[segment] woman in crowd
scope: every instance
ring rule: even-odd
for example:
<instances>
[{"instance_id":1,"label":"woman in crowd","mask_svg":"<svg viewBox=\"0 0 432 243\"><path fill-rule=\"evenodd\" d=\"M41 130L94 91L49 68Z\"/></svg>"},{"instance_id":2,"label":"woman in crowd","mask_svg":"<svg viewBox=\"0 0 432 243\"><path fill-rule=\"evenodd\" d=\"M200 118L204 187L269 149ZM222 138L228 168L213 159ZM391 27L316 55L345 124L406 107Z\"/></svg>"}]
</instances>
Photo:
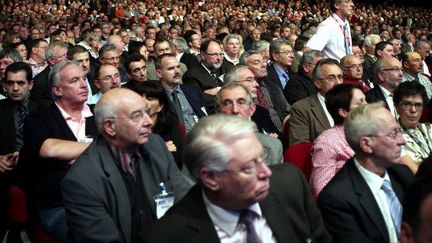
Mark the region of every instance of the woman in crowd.
<instances>
[{"instance_id":1,"label":"woman in crowd","mask_svg":"<svg viewBox=\"0 0 432 243\"><path fill-rule=\"evenodd\" d=\"M423 86L419 83L415 81L408 81L400 84L396 90L393 97L394 103L396 110L399 115L399 122L401 129L401 131L406 141L406 144L402 146L401 158L401 162L408 166L416 174L419 164L428 157L432 150L432 125L429 123L420 123L420 119L427 99L427 95Z\"/></svg>"},{"instance_id":2,"label":"woman in crowd","mask_svg":"<svg viewBox=\"0 0 432 243\"><path fill-rule=\"evenodd\" d=\"M169 151L173 154L175 160L180 169L182 165L181 160L181 156L185 140L185 131L182 131L180 124L176 116L169 112L169 103L164 88L157 82L148 81L134 85L131 89L140 94L147 103L149 107L149 111L148 113L153 122L152 131L163 138Z\"/></svg>"},{"instance_id":3,"label":"woman in crowd","mask_svg":"<svg viewBox=\"0 0 432 243\"><path fill-rule=\"evenodd\" d=\"M312 169L310 181L313 193L313 195L317 198L320 192L349 159L354 155L354 152L347 142L345 136L343 123L349 112L349 111L362 104L366 103L365 95L358 86L351 84L340 84L332 88L326 95L326 106L328 111L334 120L335 126L325 131L317 137L312 148Z\"/></svg>"},{"instance_id":4,"label":"woman in crowd","mask_svg":"<svg viewBox=\"0 0 432 243\"><path fill-rule=\"evenodd\" d=\"M13 48L18 52L22 59L24 61L28 59L27 56L27 49L24 43L20 42L18 43L14 43L9 46Z\"/></svg>"},{"instance_id":5,"label":"woman in crowd","mask_svg":"<svg viewBox=\"0 0 432 243\"><path fill-rule=\"evenodd\" d=\"M239 63L239 58L243 51L243 39L240 35L236 34L228 34L223 40L223 46L225 51L224 56L225 60L235 65Z\"/></svg>"}]
</instances>

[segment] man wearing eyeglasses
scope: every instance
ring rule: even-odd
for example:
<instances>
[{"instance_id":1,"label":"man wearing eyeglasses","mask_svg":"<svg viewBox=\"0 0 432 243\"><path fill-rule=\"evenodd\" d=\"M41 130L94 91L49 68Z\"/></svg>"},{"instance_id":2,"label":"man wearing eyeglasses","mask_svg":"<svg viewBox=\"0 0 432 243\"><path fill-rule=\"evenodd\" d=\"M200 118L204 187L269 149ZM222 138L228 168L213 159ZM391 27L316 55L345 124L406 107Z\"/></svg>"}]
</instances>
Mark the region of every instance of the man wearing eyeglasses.
<instances>
[{"instance_id":1,"label":"man wearing eyeglasses","mask_svg":"<svg viewBox=\"0 0 432 243\"><path fill-rule=\"evenodd\" d=\"M368 103L371 103L379 101L383 101L386 106L386 108L390 110L394 117L397 117L393 101L393 94L398 86L402 80L403 76L403 71L401 62L397 59L393 57L385 57L378 59L374 66L374 71L376 79L378 84L372 89L365 94Z\"/></svg>"},{"instance_id":2,"label":"man wearing eyeglasses","mask_svg":"<svg viewBox=\"0 0 432 243\"><path fill-rule=\"evenodd\" d=\"M343 73L343 79L344 77L343 83L348 83L358 85L361 89L363 93L364 93L368 92L371 88L368 83L363 80L364 75L363 74L363 64L360 59L360 58L354 55L345 55L340 61L342 67Z\"/></svg>"},{"instance_id":3,"label":"man wearing eyeglasses","mask_svg":"<svg viewBox=\"0 0 432 243\"><path fill-rule=\"evenodd\" d=\"M400 238L402 211L401 205L404 193L413 178L411 171L404 165L400 165L401 146L405 144L405 140L401 133L399 125L392 114L380 103L362 105L351 111L345 121L345 133L348 143L355 153L354 157L348 161L322 191L318 199L318 204L327 227L336 242L381 242L396 243Z\"/></svg>"},{"instance_id":4,"label":"man wearing eyeglasses","mask_svg":"<svg viewBox=\"0 0 432 243\"><path fill-rule=\"evenodd\" d=\"M198 182L178 204L174 205L161 220L144 229L144 236L148 242L166 243L171 242L183 243L190 242L260 242L264 243L283 242L330 242L331 240L323 224L321 217L313 201L308 184L297 168L290 164L282 164L269 168L266 163L268 157L256 136L256 127L254 123L238 116L228 116L219 114L203 118L189 134L183 155L187 166L192 175Z\"/></svg>"},{"instance_id":5,"label":"man wearing eyeglasses","mask_svg":"<svg viewBox=\"0 0 432 243\"><path fill-rule=\"evenodd\" d=\"M352 54L352 42L350 26L348 20L349 17L353 14L354 4L352 0L329 0L329 6L332 13L328 18L319 24L317 31L306 44L307 49L319 50L323 52L326 57L335 59L339 61L344 56L348 54Z\"/></svg>"},{"instance_id":6,"label":"man wearing eyeglasses","mask_svg":"<svg viewBox=\"0 0 432 243\"><path fill-rule=\"evenodd\" d=\"M334 126L334 122L333 119L327 109L325 103L325 96L328 91L336 85L343 82L343 75L338 61L327 58L317 61L313 74L314 85L318 88L318 93L300 100L292 106L291 115L289 122L289 145L313 141L324 131Z\"/></svg>"},{"instance_id":7,"label":"man wearing eyeglasses","mask_svg":"<svg viewBox=\"0 0 432 243\"><path fill-rule=\"evenodd\" d=\"M95 85L99 90L100 91L93 95L88 99L87 104L92 105L96 104L103 94L110 90L110 89L119 88L121 84L121 80L119 71L115 66L108 64L101 64L100 66L96 68L95 75L95 79L94 81Z\"/></svg>"},{"instance_id":8,"label":"man wearing eyeglasses","mask_svg":"<svg viewBox=\"0 0 432 243\"><path fill-rule=\"evenodd\" d=\"M267 78L269 82L273 82L282 90L284 90L285 86L289 81L291 77L291 68L294 56L293 48L287 40L282 38L274 40L270 43L270 57L272 64L267 67L268 74Z\"/></svg>"}]
</instances>

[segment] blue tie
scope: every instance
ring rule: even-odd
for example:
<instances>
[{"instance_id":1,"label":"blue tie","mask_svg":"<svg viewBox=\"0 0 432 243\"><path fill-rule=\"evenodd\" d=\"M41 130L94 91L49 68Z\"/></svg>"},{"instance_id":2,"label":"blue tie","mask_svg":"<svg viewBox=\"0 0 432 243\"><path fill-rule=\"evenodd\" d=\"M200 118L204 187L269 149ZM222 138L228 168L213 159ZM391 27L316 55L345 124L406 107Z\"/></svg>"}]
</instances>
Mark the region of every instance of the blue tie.
<instances>
[{"instance_id":1,"label":"blue tie","mask_svg":"<svg viewBox=\"0 0 432 243\"><path fill-rule=\"evenodd\" d=\"M402 211L402 207L393 189L389 180L384 180L381 189L385 192L388 204L390 208L390 211L394 226L395 227L397 236L399 237L401 228Z\"/></svg>"},{"instance_id":2,"label":"blue tie","mask_svg":"<svg viewBox=\"0 0 432 243\"><path fill-rule=\"evenodd\" d=\"M350 54L352 54L349 43L349 38L348 25L346 24L344 24L343 29L344 33L342 34L344 34L344 38L345 50L347 55Z\"/></svg>"}]
</instances>

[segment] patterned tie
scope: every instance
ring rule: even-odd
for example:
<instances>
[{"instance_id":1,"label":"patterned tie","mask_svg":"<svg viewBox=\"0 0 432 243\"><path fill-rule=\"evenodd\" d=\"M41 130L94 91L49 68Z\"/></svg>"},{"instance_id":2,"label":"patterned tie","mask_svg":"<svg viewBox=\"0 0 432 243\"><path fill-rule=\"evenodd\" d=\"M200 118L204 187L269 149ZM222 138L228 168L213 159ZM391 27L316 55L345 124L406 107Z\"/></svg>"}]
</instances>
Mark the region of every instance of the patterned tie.
<instances>
[{"instance_id":1,"label":"patterned tie","mask_svg":"<svg viewBox=\"0 0 432 243\"><path fill-rule=\"evenodd\" d=\"M259 85L257 88L257 100L260 106L261 106L268 110L268 104L265 98L264 93L261 87Z\"/></svg>"},{"instance_id":2,"label":"patterned tie","mask_svg":"<svg viewBox=\"0 0 432 243\"><path fill-rule=\"evenodd\" d=\"M390 181L386 180L384 180L381 189L385 192L388 204L390 208L390 211L393 223L396 230L396 233L399 238L401 227L402 211L402 207L391 185Z\"/></svg>"},{"instance_id":3,"label":"patterned tie","mask_svg":"<svg viewBox=\"0 0 432 243\"><path fill-rule=\"evenodd\" d=\"M23 129L25 118L27 114L27 110L26 106L22 103L19 103L17 107L18 116L17 117L18 129L21 135L22 133L23 135Z\"/></svg>"},{"instance_id":4,"label":"patterned tie","mask_svg":"<svg viewBox=\"0 0 432 243\"><path fill-rule=\"evenodd\" d=\"M240 213L239 223L244 224L247 232L247 243L262 243L262 242L257 233L253 224L253 219L259 216L254 212L250 210L246 209Z\"/></svg>"},{"instance_id":5,"label":"patterned tie","mask_svg":"<svg viewBox=\"0 0 432 243\"><path fill-rule=\"evenodd\" d=\"M174 107L178 116L179 122L183 124L184 124L183 110L182 110L180 101L177 95L178 93L178 92L175 88L172 92L172 96L173 102Z\"/></svg>"},{"instance_id":6,"label":"patterned tie","mask_svg":"<svg viewBox=\"0 0 432 243\"><path fill-rule=\"evenodd\" d=\"M350 40L348 28L348 24L346 22L343 27L344 35L344 42L345 50L347 55L352 53L350 46Z\"/></svg>"}]
</instances>

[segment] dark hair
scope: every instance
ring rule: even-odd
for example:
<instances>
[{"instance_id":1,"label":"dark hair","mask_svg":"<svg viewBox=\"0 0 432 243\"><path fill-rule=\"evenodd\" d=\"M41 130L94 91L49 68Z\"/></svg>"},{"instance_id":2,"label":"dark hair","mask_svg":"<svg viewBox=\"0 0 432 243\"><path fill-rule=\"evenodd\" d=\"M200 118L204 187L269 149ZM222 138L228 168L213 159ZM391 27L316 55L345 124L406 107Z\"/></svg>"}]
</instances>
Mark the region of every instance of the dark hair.
<instances>
[{"instance_id":1,"label":"dark hair","mask_svg":"<svg viewBox=\"0 0 432 243\"><path fill-rule=\"evenodd\" d=\"M339 110L341 108L347 111L349 111L350 104L353 96L353 89L360 89L360 87L354 84L338 84L328 91L325 96L325 103L328 111L332 117L335 125L343 124L345 118L339 115Z\"/></svg>"},{"instance_id":2,"label":"dark hair","mask_svg":"<svg viewBox=\"0 0 432 243\"><path fill-rule=\"evenodd\" d=\"M33 48L37 48L39 47L41 42L44 42L49 43L44 39L40 38L38 39L32 39L30 43L30 51Z\"/></svg>"},{"instance_id":3,"label":"dark hair","mask_svg":"<svg viewBox=\"0 0 432 243\"><path fill-rule=\"evenodd\" d=\"M426 104L428 100L428 97L425 89L423 85L415 81L407 81L399 84L395 91L393 95L393 101L395 105L398 105L402 100L405 97L415 96L420 95L422 99L424 104Z\"/></svg>"},{"instance_id":4,"label":"dark hair","mask_svg":"<svg viewBox=\"0 0 432 243\"><path fill-rule=\"evenodd\" d=\"M136 41L131 40L129 43L128 48L128 53L131 54L138 53L138 54L140 53L140 49L144 46L145 46L145 43L144 42Z\"/></svg>"},{"instance_id":5,"label":"dark hair","mask_svg":"<svg viewBox=\"0 0 432 243\"><path fill-rule=\"evenodd\" d=\"M183 36L186 41L188 44L189 46L189 42L193 41L192 40L192 36L198 33L196 33L196 32L192 30L189 30L185 32Z\"/></svg>"},{"instance_id":6,"label":"dark hair","mask_svg":"<svg viewBox=\"0 0 432 243\"><path fill-rule=\"evenodd\" d=\"M129 67L132 62L140 62L141 60L145 62L145 57L138 53L133 53L135 54L128 55L125 60L124 66L129 74L130 74L132 70L131 71L130 67Z\"/></svg>"},{"instance_id":7,"label":"dark hair","mask_svg":"<svg viewBox=\"0 0 432 243\"><path fill-rule=\"evenodd\" d=\"M331 58L324 58L317 62L315 67L313 71L313 78L316 79L321 79L322 77L321 71L321 67L324 65L336 65L339 67L340 67L340 63L336 60Z\"/></svg>"},{"instance_id":8,"label":"dark hair","mask_svg":"<svg viewBox=\"0 0 432 243\"><path fill-rule=\"evenodd\" d=\"M299 36L296 40L294 44L294 50L297 51L302 51L304 48L306 44L309 39L309 37L301 35L302 36Z\"/></svg>"},{"instance_id":9,"label":"dark hair","mask_svg":"<svg viewBox=\"0 0 432 243\"><path fill-rule=\"evenodd\" d=\"M79 45L76 45L70 48L68 48L67 55L67 59L69 60L73 60L73 56L77 54L84 53L88 53L88 51L83 47Z\"/></svg>"},{"instance_id":10,"label":"dark hair","mask_svg":"<svg viewBox=\"0 0 432 243\"><path fill-rule=\"evenodd\" d=\"M221 42L215 39L209 38L205 38L202 42L201 46L200 47L200 52L205 53L207 52L209 45L213 42L214 42L220 45L221 43Z\"/></svg>"},{"instance_id":11,"label":"dark hair","mask_svg":"<svg viewBox=\"0 0 432 243\"><path fill-rule=\"evenodd\" d=\"M385 41L380 41L382 42L377 43L375 47L375 56L378 56L378 51L380 51L384 50L387 45L393 46L391 42Z\"/></svg>"},{"instance_id":12,"label":"dark hair","mask_svg":"<svg viewBox=\"0 0 432 243\"><path fill-rule=\"evenodd\" d=\"M418 233L420 227L423 222L421 222L421 217L420 212L421 214L422 207L426 199L432 195L432 174L428 173L425 176L418 178L411 183L406 192L404 196L403 209L403 222L405 222L411 227L413 236L416 237Z\"/></svg>"},{"instance_id":13,"label":"dark hair","mask_svg":"<svg viewBox=\"0 0 432 243\"><path fill-rule=\"evenodd\" d=\"M32 80L32 70L30 65L26 63L22 62L14 62L7 67L5 71L5 79L9 72L16 73L20 71L24 71L26 74L26 79L28 82Z\"/></svg>"}]
</instances>

